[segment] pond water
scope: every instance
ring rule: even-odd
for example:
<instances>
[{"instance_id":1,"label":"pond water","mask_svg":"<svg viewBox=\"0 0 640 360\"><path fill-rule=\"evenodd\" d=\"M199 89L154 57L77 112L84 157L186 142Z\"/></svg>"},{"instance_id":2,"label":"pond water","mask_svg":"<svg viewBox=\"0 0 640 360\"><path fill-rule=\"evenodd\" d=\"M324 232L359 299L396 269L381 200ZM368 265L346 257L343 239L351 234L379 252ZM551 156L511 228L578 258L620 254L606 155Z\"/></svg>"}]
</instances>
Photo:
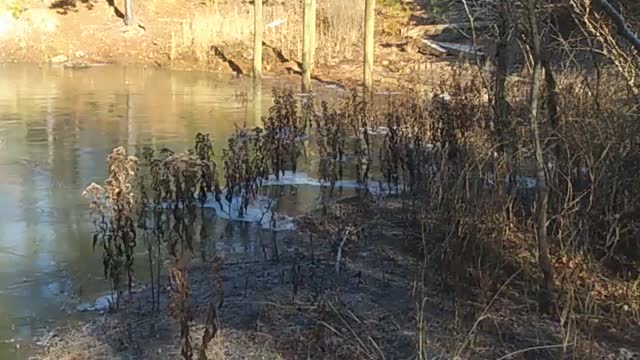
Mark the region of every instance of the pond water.
<instances>
[{"instance_id":1,"label":"pond water","mask_svg":"<svg viewBox=\"0 0 640 360\"><path fill-rule=\"evenodd\" d=\"M0 359L26 358L26 352L17 345L43 333L49 328L81 318L76 310L78 302L91 301L104 294L108 287L103 277L100 251L93 251L91 237L93 229L89 220L86 201L81 195L82 189L92 182L102 183L106 175L105 158L114 146L124 145L132 152L141 150L142 146L168 147L180 152L190 146L196 132L210 132L218 155L236 125L254 126L271 105L271 88L283 86L298 87L293 83L266 79L262 84L262 95L254 102L252 82L204 73L164 71L139 67L97 67L80 70L12 64L0 65ZM220 246L228 246L239 252L254 252L248 243L249 237L262 231L259 227L245 224L229 223L216 227L214 238L225 239ZM295 213L309 207L316 195L312 186L302 186L280 203L281 211ZM336 90L327 89L323 97ZM144 269L136 273L144 278Z\"/></svg>"}]
</instances>

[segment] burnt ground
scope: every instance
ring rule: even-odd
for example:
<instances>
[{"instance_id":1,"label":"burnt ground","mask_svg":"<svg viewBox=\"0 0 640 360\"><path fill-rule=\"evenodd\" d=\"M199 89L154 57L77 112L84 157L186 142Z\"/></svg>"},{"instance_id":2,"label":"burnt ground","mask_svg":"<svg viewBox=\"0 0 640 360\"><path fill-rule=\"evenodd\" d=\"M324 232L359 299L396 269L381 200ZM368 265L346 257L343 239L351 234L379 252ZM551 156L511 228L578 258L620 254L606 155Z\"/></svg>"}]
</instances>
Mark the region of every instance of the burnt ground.
<instances>
[{"instance_id":1,"label":"burnt ground","mask_svg":"<svg viewBox=\"0 0 640 360\"><path fill-rule=\"evenodd\" d=\"M343 237L345 228L310 217L302 218L300 230L285 237L276 250L270 241L253 243L265 256L260 260L237 257L232 253L217 253L225 263L217 276L223 285L223 301L217 312L219 333L207 350L208 359L415 359L421 333L427 359L534 359L583 358L620 360L637 358L638 344L630 334L573 331L567 340L560 320L535 311L535 301L522 292L521 281L515 274L487 295L471 284L461 284L465 291L453 291L442 283L443 273L436 266L426 263L415 247L419 237L404 223L396 202L383 201L370 208L368 215L349 225L359 236ZM48 336L41 351L45 359L180 359L180 337L178 324L168 314L167 292L163 289L160 313L151 313L149 290L145 289L126 300L119 311L106 314L68 331L61 330ZM210 265L200 260L194 262L189 271L194 319L190 327L196 355L200 344L210 301L220 305L220 291L212 278ZM341 243L343 249L338 273L335 265ZM422 315L425 326L420 332L417 320ZM572 346L578 339L589 346ZM348 218L347 212L339 210L343 220ZM421 315L417 309L422 301L424 311ZM313 228L317 234L310 237Z\"/></svg>"},{"instance_id":2,"label":"burnt ground","mask_svg":"<svg viewBox=\"0 0 640 360\"><path fill-rule=\"evenodd\" d=\"M220 276L224 291L223 304L218 310L221 333L209 350L210 358L216 358L216 352L229 359L353 358L358 352L364 358L377 358L380 352L391 358L410 358L414 352L415 331L412 293L416 264L414 259L400 254L390 246L369 247L347 246L337 275L335 245L325 240L291 236L284 240L275 259L273 246L265 244L266 260L245 260L219 254L225 261ZM126 300L119 311L107 314L77 331L49 338L47 352L51 359L82 358L89 355L93 358L175 358L179 349L176 344L180 335L177 323L167 315L168 302L167 293L163 288L161 314L151 313L149 288ZM220 293L212 283L209 264L198 261L190 268L189 277L193 292L191 301L195 318L193 323L194 343L199 344L209 302L213 298L215 303L219 303Z\"/></svg>"}]
</instances>

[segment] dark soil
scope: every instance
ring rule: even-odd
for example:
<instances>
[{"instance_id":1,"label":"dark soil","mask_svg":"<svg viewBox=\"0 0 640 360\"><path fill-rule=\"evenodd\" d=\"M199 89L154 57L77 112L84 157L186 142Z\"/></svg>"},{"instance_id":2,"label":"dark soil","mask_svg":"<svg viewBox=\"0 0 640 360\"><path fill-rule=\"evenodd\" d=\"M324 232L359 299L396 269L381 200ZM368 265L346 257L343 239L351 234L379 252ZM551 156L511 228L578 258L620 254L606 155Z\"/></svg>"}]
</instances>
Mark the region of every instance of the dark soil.
<instances>
[{"instance_id":1,"label":"dark soil","mask_svg":"<svg viewBox=\"0 0 640 360\"><path fill-rule=\"evenodd\" d=\"M568 342L563 353L561 323L531 310L536 302L519 293L517 277L490 296L481 295L474 286L467 286L464 292L448 290L441 273L427 264L423 286L421 280L423 258L413 250L420 237L411 232L399 212L396 201L384 201L373 206L365 216L355 222L361 225L359 236L342 242L343 228L314 216L302 218L300 230L285 236L276 250L270 241L254 240L250 245L265 254L261 260L249 259L231 251L217 253L225 261L220 275L224 291L222 304L218 309L220 331L207 350L208 359L416 359L419 332L416 320L419 315L416 305L424 301L425 339L426 352L430 359L495 359L512 352L519 352L511 359L545 359L574 358L585 354L585 349L573 349ZM180 357L179 326L167 313L167 293L163 290L160 314L150 312L150 293L147 289L136 293L118 311L110 313L71 331L50 335L46 340L46 359L175 359ZM195 354L199 346L210 301L220 304L220 291L212 284L209 264L198 259L189 270L194 318L191 327ZM639 351L631 339L612 335L616 340L596 332L588 350L593 359L627 359L622 355ZM331 209L347 223L354 213L360 213L362 209L344 202ZM343 250L338 274L336 270L337 252L342 243ZM318 232L312 237L308 231Z\"/></svg>"}]
</instances>

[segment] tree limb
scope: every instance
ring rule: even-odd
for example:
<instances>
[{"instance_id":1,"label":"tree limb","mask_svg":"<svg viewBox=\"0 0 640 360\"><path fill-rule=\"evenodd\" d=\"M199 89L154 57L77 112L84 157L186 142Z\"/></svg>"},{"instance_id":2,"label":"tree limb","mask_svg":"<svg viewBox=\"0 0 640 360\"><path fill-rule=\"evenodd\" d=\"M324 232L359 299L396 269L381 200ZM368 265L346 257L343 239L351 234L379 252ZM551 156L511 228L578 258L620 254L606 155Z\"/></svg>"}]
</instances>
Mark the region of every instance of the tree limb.
<instances>
[{"instance_id":1,"label":"tree limb","mask_svg":"<svg viewBox=\"0 0 640 360\"><path fill-rule=\"evenodd\" d=\"M632 44L636 51L640 52L640 38L627 24L623 16L606 0L598 0L598 2L601 6L604 11L607 15L613 22L622 36L628 41Z\"/></svg>"}]
</instances>

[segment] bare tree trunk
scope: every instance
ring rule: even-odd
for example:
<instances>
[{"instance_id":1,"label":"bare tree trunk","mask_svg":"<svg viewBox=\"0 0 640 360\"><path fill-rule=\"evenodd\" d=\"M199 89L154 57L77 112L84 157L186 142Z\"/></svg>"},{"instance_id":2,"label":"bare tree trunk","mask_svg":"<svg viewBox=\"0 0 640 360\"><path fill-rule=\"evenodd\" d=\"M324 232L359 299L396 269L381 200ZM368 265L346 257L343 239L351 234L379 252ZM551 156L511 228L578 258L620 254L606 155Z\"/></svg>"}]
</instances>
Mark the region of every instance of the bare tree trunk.
<instances>
[{"instance_id":1,"label":"bare tree trunk","mask_svg":"<svg viewBox=\"0 0 640 360\"><path fill-rule=\"evenodd\" d=\"M553 153L556 157L555 161L557 162L560 155L560 151L557 137L560 124L560 117L558 107L557 84L551 65L548 59L545 59L543 64L545 77L546 91L547 89L546 98L546 102L549 126L551 126L553 140L552 143L552 147Z\"/></svg>"},{"instance_id":2,"label":"bare tree trunk","mask_svg":"<svg viewBox=\"0 0 640 360\"><path fill-rule=\"evenodd\" d=\"M310 67L310 71L313 75L315 64L315 57L317 41L317 0L312 0L312 9L310 22L313 29L310 34L309 49L310 56L311 62Z\"/></svg>"},{"instance_id":3,"label":"bare tree trunk","mask_svg":"<svg viewBox=\"0 0 640 360\"><path fill-rule=\"evenodd\" d=\"M506 96L506 82L508 74L510 56L508 47L510 38L511 28L511 23L508 11L508 0L499 0L498 5L497 23L498 31L498 41L496 49L495 97L495 99L496 131L499 152L504 153L507 147L508 138L505 133L510 128L509 113L509 108Z\"/></svg>"},{"instance_id":4,"label":"bare tree trunk","mask_svg":"<svg viewBox=\"0 0 640 360\"><path fill-rule=\"evenodd\" d=\"M554 271L549 257L550 247L547 236L548 187L542 143L540 136L538 120L539 97L542 67L541 36L538 27L538 18L536 12L536 0L527 0L527 7L530 35L530 44L533 60L532 78L530 92L530 109L529 116L532 141L535 151L537 190L537 221L536 232L538 244L538 258L540 269L543 275L542 294L540 301L541 308L547 312L551 312L553 303L554 289Z\"/></svg>"},{"instance_id":5,"label":"bare tree trunk","mask_svg":"<svg viewBox=\"0 0 640 360\"><path fill-rule=\"evenodd\" d=\"M253 64L253 74L255 79L260 80L262 76L262 66L263 58L262 53L263 33L264 29L263 24L263 7L262 0L254 0L254 41Z\"/></svg>"},{"instance_id":6,"label":"bare tree trunk","mask_svg":"<svg viewBox=\"0 0 640 360\"><path fill-rule=\"evenodd\" d=\"M430 17L431 15L432 7L431 0L423 0L423 4L424 10L426 14L427 17Z\"/></svg>"},{"instance_id":7,"label":"bare tree trunk","mask_svg":"<svg viewBox=\"0 0 640 360\"><path fill-rule=\"evenodd\" d=\"M316 4L315 0L304 0L303 31L303 61L302 92L308 94L311 90L311 78L314 59L313 58L315 51L311 49L315 44L315 33L316 29L315 18Z\"/></svg>"},{"instance_id":8,"label":"bare tree trunk","mask_svg":"<svg viewBox=\"0 0 640 360\"><path fill-rule=\"evenodd\" d=\"M133 0L125 0L125 17L124 21L127 26L131 26L135 24L135 19L133 9Z\"/></svg>"},{"instance_id":9,"label":"bare tree trunk","mask_svg":"<svg viewBox=\"0 0 640 360\"><path fill-rule=\"evenodd\" d=\"M365 93L369 93L372 91L373 81L374 47L375 49L374 38L375 10L375 0L366 0L365 9L365 37L364 60L364 72L363 76Z\"/></svg>"}]
</instances>

